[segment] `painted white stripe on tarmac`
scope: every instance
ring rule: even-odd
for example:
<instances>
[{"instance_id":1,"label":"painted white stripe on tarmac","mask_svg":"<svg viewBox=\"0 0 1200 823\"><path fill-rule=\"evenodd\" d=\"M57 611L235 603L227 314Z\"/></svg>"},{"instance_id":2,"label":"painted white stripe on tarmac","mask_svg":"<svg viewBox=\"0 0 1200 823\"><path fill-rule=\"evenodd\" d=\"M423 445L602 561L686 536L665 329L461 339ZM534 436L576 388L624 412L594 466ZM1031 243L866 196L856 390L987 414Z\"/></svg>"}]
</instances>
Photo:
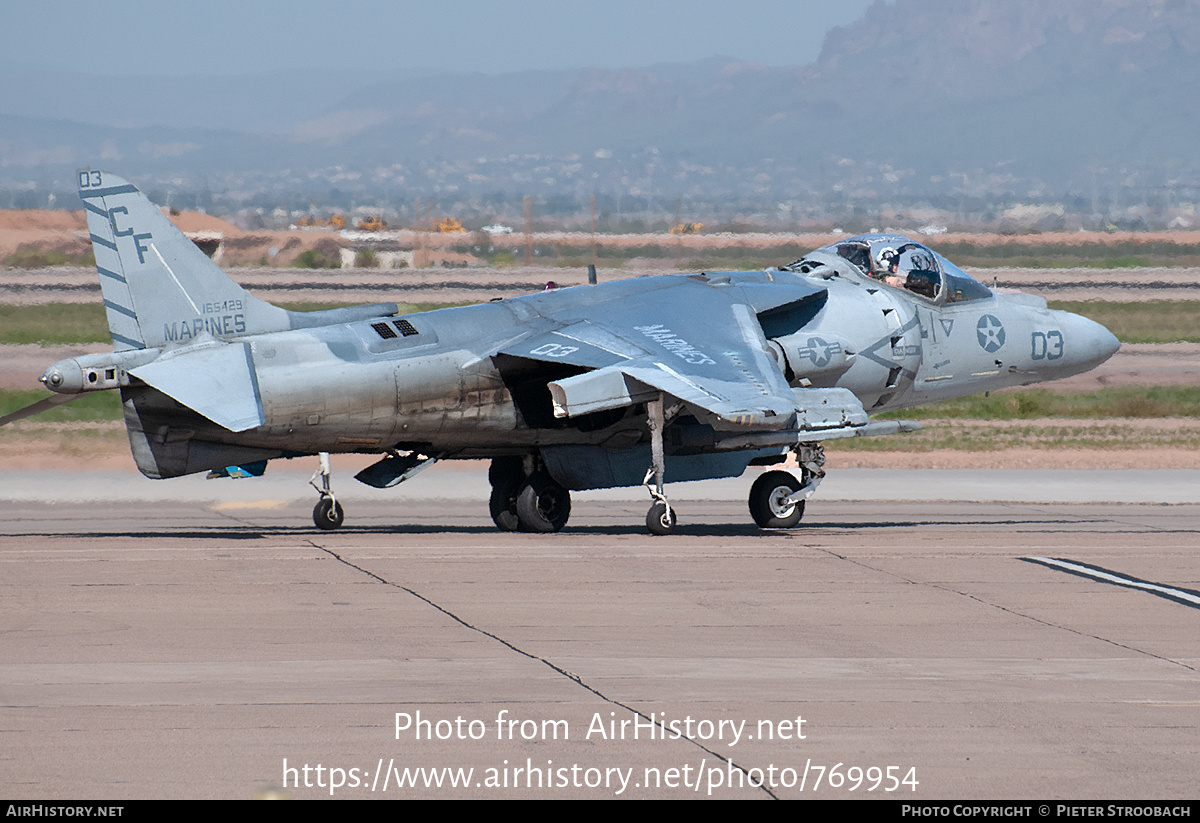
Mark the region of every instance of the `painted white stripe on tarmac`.
<instances>
[{"instance_id":1,"label":"painted white stripe on tarmac","mask_svg":"<svg viewBox=\"0 0 1200 823\"><path fill-rule=\"evenodd\" d=\"M1093 567L1053 558L1037 557L1030 557L1026 559L1037 563L1058 568L1101 581L1114 583L1122 586L1145 590L1195 605L1200 607L1200 596L1188 591L1164 586L1112 573Z\"/></svg>"}]
</instances>

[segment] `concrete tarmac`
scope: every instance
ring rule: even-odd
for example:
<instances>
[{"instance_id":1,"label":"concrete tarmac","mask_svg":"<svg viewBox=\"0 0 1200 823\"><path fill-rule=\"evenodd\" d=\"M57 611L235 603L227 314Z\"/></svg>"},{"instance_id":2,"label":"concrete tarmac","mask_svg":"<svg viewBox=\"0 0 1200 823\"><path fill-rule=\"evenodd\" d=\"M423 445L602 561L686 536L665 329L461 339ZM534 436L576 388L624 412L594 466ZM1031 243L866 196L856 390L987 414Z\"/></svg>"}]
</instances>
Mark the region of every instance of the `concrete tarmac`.
<instances>
[{"instance_id":1,"label":"concrete tarmac","mask_svg":"<svg viewBox=\"0 0 1200 823\"><path fill-rule=\"evenodd\" d=\"M319 533L308 519L315 495L297 472L275 474L277 486L202 481L171 494L129 492L187 486L102 476L6 475L0 493L0 703L3 707L0 794L24 798L248 798L274 787L295 798L492 797L951 798L1195 798L1200 755L1200 557L1200 507L1194 473L1120 473L1109 487L1098 473L975 472L967 473L846 471L846 493L830 478L795 531L759 531L750 523L744 499L750 478L670 488L680 506L680 533L653 539L641 526L648 502L642 490L577 495L568 529L555 535L500 534L487 516L482 469L433 467L407 489L363 496L345 477L346 527ZM1080 564L1066 569L1029 558L1062 558ZM1161 493L1183 485L1191 490L1170 503Z\"/></svg>"}]
</instances>

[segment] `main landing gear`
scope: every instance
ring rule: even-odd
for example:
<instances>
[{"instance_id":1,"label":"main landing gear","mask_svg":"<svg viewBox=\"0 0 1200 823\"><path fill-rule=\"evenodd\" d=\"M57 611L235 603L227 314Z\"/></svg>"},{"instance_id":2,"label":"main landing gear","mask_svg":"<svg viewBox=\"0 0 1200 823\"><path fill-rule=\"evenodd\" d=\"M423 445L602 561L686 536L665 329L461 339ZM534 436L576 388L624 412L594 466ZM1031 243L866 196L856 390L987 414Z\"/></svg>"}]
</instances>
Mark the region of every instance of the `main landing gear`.
<instances>
[{"instance_id":1,"label":"main landing gear","mask_svg":"<svg viewBox=\"0 0 1200 823\"><path fill-rule=\"evenodd\" d=\"M319 466L310 479L310 484L320 493L320 498L313 511L313 520L315 525L322 530L336 530L343 524L344 514L342 507L333 494L331 487L331 473L329 457L329 453L321 452L319 456ZM319 477L321 481L320 487L316 482Z\"/></svg>"},{"instance_id":2,"label":"main landing gear","mask_svg":"<svg viewBox=\"0 0 1200 823\"><path fill-rule=\"evenodd\" d=\"M492 487L489 506L494 523L503 531L550 533L560 531L569 519L571 506L569 490L557 483L533 455L522 457L507 457L494 459L488 473Z\"/></svg>"}]
</instances>

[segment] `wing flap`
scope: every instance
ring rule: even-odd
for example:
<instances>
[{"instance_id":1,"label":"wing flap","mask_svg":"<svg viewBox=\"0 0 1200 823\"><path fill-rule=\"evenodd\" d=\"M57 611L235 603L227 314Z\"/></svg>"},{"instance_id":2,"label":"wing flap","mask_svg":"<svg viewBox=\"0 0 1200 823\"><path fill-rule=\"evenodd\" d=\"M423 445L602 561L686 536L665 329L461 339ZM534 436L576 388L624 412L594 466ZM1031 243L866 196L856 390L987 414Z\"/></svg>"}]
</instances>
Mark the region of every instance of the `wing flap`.
<instances>
[{"instance_id":1,"label":"wing flap","mask_svg":"<svg viewBox=\"0 0 1200 823\"><path fill-rule=\"evenodd\" d=\"M840 388L810 389L794 389L793 394L797 402L797 415L796 428L804 430L813 430L864 426L870 421L859 399L848 389Z\"/></svg>"}]
</instances>

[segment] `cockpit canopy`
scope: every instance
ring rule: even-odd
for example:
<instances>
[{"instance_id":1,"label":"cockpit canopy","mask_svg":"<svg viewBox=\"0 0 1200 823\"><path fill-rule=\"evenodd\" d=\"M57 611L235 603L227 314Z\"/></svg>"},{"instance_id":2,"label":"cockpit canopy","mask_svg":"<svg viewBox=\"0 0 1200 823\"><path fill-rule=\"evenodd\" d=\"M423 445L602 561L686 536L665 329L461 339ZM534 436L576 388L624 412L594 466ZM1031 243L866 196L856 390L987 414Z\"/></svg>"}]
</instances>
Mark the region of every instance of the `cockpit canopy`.
<instances>
[{"instance_id":1,"label":"cockpit canopy","mask_svg":"<svg viewBox=\"0 0 1200 823\"><path fill-rule=\"evenodd\" d=\"M816 250L838 256L846 260L867 277L890 286L904 289L932 302L958 302L992 297L991 292L945 258L921 244L901 235L885 234L872 234L848 238Z\"/></svg>"}]
</instances>

